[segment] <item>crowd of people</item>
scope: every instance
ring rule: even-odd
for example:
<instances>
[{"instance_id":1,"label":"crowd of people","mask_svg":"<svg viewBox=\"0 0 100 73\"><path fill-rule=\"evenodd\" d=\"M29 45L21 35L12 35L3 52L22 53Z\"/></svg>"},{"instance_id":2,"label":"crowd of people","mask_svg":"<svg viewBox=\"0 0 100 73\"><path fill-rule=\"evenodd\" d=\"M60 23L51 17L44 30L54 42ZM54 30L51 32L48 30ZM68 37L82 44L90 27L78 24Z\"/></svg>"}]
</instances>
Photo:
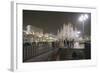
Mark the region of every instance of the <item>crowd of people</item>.
<instances>
[{"instance_id":1,"label":"crowd of people","mask_svg":"<svg viewBox=\"0 0 100 73\"><path fill-rule=\"evenodd\" d=\"M74 48L74 43L75 43L74 39L70 40L64 39L66 40L61 40L53 42L52 43L53 48L54 46L67 48Z\"/></svg>"},{"instance_id":2,"label":"crowd of people","mask_svg":"<svg viewBox=\"0 0 100 73\"><path fill-rule=\"evenodd\" d=\"M66 40L68 39L64 40L64 46L68 48L74 48L74 39L70 40Z\"/></svg>"}]
</instances>

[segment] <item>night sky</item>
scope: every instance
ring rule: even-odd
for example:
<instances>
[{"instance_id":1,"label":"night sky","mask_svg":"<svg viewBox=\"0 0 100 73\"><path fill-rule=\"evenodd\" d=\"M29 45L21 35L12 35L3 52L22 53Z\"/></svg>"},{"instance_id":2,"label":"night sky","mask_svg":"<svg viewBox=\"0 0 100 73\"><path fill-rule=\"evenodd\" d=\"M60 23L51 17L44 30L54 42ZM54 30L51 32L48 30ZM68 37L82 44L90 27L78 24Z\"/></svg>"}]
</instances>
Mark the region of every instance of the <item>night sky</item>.
<instances>
[{"instance_id":1,"label":"night sky","mask_svg":"<svg viewBox=\"0 0 100 73\"><path fill-rule=\"evenodd\" d=\"M70 22L72 24L73 24L74 27L77 27L78 30L81 31L82 31L82 26L83 28L82 24L83 23L78 20L78 19L81 14L85 14L83 13L77 13L73 12L75 13L69 12L58 12L44 11L39 11L27 10L23 10L23 25L24 29L27 25L30 25L43 29L44 33L51 33L56 35L57 34L57 30L62 28L64 23L67 24ZM89 15L89 17L85 22L85 27L84 25L85 30L83 31L85 31L85 35L90 35L91 33L91 14L89 13L84 13Z\"/></svg>"}]
</instances>

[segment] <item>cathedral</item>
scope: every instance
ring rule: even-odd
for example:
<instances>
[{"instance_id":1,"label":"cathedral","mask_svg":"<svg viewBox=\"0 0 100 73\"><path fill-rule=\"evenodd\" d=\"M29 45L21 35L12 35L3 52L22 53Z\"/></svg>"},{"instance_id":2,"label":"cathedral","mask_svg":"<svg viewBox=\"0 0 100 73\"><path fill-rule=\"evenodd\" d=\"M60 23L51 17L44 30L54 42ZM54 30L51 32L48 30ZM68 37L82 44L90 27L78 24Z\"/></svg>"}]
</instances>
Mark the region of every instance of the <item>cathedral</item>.
<instances>
[{"instance_id":1,"label":"cathedral","mask_svg":"<svg viewBox=\"0 0 100 73\"><path fill-rule=\"evenodd\" d=\"M77 33L77 29L73 27L74 26L70 23L66 24L63 24L63 27L59 30L58 30L57 34L57 38L62 40L69 39L67 40L76 39L77 38L76 31Z\"/></svg>"}]
</instances>

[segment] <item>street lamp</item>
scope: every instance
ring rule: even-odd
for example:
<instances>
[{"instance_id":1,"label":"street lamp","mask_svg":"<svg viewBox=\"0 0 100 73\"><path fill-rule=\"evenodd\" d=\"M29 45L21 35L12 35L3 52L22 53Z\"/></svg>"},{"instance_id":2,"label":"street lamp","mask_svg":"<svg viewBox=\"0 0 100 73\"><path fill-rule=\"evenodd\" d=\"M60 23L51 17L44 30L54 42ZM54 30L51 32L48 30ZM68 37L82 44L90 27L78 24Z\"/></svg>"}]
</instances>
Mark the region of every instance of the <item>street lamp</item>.
<instances>
[{"instance_id":1,"label":"street lamp","mask_svg":"<svg viewBox=\"0 0 100 73\"><path fill-rule=\"evenodd\" d=\"M87 14L83 14L79 17L79 21L82 22L83 26L83 39L84 37L84 22L88 19L88 15Z\"/></svg>"}]
</instances>

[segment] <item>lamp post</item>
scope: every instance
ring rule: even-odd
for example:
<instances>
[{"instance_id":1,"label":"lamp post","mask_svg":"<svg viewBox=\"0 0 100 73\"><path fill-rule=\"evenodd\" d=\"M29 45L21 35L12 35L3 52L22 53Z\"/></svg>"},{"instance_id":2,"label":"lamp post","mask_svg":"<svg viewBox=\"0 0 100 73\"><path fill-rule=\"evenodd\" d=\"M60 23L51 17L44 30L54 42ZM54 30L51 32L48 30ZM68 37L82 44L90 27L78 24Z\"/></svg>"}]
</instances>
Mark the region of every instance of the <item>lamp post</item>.
<instances>
[{"instance_id":1,"label":"lamp post","mask_svg":"<svg viewBox=\"0 0 100 73\"><path fill-rule=\"evenodd\" d=\"M83 14L79 17L79 21L82 22L83 26L83 39L84 37L84 22L88 19L88 15L87 14Z\"/></svg>"}]
</instances>

